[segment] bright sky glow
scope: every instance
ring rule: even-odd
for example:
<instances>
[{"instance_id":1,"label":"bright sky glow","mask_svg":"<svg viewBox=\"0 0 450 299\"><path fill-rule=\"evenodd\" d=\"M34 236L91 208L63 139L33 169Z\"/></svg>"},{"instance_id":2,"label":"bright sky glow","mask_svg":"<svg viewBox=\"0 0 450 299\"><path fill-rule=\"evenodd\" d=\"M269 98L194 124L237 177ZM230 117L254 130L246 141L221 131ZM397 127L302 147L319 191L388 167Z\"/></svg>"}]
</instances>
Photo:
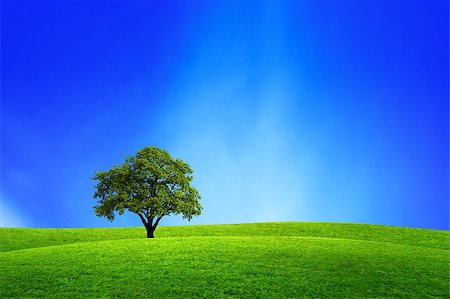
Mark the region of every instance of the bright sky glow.
<instances>
[{"instance_id":1,"label":"bright sky glow","mask_svg":"<svg viewBox=\"0 0 450 299\"><path fill-rule=\"evenodd\" d=\"M448 1L122 1L109 2L97 1L3 1L1 13L1 201L0 226L75 227L141 225L138 217L130 214L119 217L112 224L95 216L92 177L95 171L107 169L147 145L159 146L189 163L194 171L194 183L203 198L204 213L192 223L228 223L262 221L341 221L449 229L449 148ZM163 220L164 225L187 223L176 216Z\"/></svg>"}]
</instances>

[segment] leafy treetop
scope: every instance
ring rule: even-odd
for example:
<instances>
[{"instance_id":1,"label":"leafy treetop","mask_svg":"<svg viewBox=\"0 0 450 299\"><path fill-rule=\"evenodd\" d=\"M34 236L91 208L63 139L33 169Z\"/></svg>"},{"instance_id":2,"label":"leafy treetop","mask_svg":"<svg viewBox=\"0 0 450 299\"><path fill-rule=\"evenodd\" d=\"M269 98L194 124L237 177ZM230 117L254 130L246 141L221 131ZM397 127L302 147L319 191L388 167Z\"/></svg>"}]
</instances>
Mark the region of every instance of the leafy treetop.
<instances>
[{"instance_id":1,"label":"leafy treetop","mask_svg":"<svg viewBox=\"0 0 450 299\"><path fill-rule=\"evenodd\" d=\"M138 214L142 222L147 229L147 236L152 237L155 229L162 217L171 214L182 214L183 218L191 220L193 216L200 215L202 208L199 202L201 198L197 190L190 186L193 171L188 164L179 159L173 159L166 150L150 146L136 152L135 156L127 157L123 165L116 165L108 171L100 171L96 173L93 179L98 181L94 197L100 200L94 208L97 216L105 217L112 222L115 218L115 211L122 215L125 210Z\"/></svg>"}]
</instances>

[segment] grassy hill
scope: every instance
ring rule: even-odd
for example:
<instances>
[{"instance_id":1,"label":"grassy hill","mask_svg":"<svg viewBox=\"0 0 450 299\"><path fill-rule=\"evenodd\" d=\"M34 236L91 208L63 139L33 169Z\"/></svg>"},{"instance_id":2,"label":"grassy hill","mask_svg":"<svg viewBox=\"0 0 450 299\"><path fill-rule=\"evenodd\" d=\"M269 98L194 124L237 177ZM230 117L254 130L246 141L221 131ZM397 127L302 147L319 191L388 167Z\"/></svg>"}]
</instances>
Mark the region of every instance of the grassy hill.
<instances>
[{"instance_id":1,"label":"grassy hill","mask_svg":"<svg viewBox=\"0 0 450 299\"><path fill-rule=\"evenodd\" d=\"M125 297L225 297L229 296L266 298L299 297L402 297L413 298L450 297L450 232L446 231L371 225L336 223L288 223L261 223L255 224L158 227L155 239L145 239L145 228L77 229L0 229L0 297Z\"/></svg>"}]
</instances>

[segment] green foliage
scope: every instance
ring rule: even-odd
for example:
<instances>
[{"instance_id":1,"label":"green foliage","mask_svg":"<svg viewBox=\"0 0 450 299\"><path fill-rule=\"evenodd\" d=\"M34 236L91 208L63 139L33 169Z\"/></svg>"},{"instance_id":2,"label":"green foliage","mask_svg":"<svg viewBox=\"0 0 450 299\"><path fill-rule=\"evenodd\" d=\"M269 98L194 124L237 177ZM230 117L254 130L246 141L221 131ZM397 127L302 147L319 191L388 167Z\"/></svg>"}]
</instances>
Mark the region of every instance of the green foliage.
<instances>
[{"instance_id":1,"label":"green foliage","mask_svg":"<svg viewBox=\"0 0 450 299\"><path fill-rule=\"evenodd\" d=\"M179 159L174 159L164 150L150 146L136 152L135 156L128 157L122 165L117 165L107 171L100 171L96 173L93 179L98 181L94 198L100 199L94 208L97 215L105 217L111 221L115 219L115 211L122 215L126 209L138 215L149 233L153 236L153 232L162 217L171 214L180 214L186 219L190 220L194 216L200 215L202 208L199 202L201 197L196 189L190 186L193 171L188 164Z\"/></svg>"},{"instance_id":2,"label":"green foliage","mask_svg":"<svg viewBox=\"0 0 450 299\"><path fill-rule=\"evenodd\" d=\"M166 237L152 240L136 239L143 228L106 229L0 229L0 239L10 251L0 252L0 297L91 298L107 297L186 298L220 298L227 297L250 298L417 298L449 298L450 232L442 231L368 225L320 223L264 223L262 224L161 227L160 235ZM25 247L12 250L8 244L19 238ZM55 246L59 240L65 244ZM34 248L29 246L47 246Z\"/></svg>"}]
</instances>

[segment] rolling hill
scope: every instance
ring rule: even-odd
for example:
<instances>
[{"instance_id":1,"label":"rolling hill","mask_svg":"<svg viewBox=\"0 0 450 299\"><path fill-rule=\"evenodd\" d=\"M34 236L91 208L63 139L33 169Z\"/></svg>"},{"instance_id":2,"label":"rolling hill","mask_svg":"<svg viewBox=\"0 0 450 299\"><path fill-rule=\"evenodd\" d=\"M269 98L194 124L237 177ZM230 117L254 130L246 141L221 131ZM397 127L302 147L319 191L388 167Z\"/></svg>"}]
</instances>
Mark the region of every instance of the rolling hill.
<instances>
[{"instance_id":1,"label":"rolling hill","mask_svg":"<svg viewBox=\"0 0 450 299\"><path fill-rule=\"evenodd\" d=\"M0 297L54 297L58 298L87 297L155 297L246 297L250 298L317 297L323 298L366 297L450 298L450 231L344 223L307 223L287 222L283 223L271 223L161 227L156 230L156 239L145 239L145 228L48 229L0 228Z\"/></svg>"}]
</instances>

